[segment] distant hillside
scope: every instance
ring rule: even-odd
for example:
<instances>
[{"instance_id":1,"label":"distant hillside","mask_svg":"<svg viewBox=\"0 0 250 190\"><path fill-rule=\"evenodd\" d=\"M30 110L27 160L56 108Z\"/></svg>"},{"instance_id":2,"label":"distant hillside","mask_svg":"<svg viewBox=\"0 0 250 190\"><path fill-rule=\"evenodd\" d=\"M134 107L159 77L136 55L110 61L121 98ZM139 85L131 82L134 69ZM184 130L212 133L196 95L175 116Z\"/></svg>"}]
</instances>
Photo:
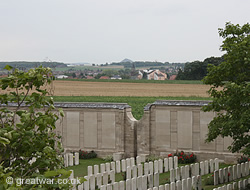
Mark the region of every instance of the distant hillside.
<instances>
[{"instance_id":1,"label":"distant hillside","mask_svg":"<svg viewBox=\"0 0 250 190\"><path fill-rule=\"evenodd\" d=\"M185 63L171 63L165 62L167 63L158 62L142 61L137 61L133 62L115 62L110 64L113 65L121 65L125 67L123 68L131 68L134 63L135 67L147 67L162 66L175 66L184 67Z\"/></svg>"},{"instance_id":2,"label":"distant hillside","mask_svg":"<svg viewBox=\"0 0 250 190\"><path fill-rule=\"evenodd\" d=\"M48 67L52 68L59 67L67 67L67 65L63 63L55 62L29 62L23 61L20 61L16 62L0 62L0 69L3 69L6 65L10 65L11 66L14 68L24 69L28 69L38 67L42 65L44 67Z\"/></svg>"}]
</instances>

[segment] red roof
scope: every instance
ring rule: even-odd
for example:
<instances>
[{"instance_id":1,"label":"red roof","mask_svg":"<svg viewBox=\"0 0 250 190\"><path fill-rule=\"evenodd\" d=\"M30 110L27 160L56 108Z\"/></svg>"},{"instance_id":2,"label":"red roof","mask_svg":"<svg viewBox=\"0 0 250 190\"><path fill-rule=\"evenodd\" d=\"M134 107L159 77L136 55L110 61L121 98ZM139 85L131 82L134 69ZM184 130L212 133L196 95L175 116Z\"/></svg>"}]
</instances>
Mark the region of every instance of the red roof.
<instances>
[{"instance_id":1,"label":"red roof","mask_svg":"<svg viewBox=\"0 0 250 190\"><path fill-rule=\"evenodd\" d=\"M109 79L109 77L107 76L102 76L98 79Z\"/></svg>"},{"instance_id":2,"label":"red roof","mask_svg":"<svg viewBox=\"0 0 250 190\"><path fill-rule=\"evenodd\" d=\"M170 76L170 79L168 80L175 80L177 76L178 75L174 75Z\"/></svg>"},{"instance_id":3,"label":"red roof","mask_svg":"<svg viewBox=\"0 0 250 190\"><path fill-rule=\"evenodd\" d=\"M92 76L88 76L85 78L90 79L94 79L94 77Z\"/></svg>"}]
</instances>

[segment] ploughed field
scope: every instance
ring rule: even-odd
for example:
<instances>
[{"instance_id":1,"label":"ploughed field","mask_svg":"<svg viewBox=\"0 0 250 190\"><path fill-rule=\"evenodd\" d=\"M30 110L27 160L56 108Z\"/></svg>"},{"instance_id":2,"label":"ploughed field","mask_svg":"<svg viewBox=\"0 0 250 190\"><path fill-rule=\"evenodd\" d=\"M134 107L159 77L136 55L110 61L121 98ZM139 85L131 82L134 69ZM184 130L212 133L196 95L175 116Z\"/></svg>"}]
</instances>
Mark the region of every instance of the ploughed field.
<instances>
[{"instance_id":1,"label":"ploughed field","mask_svg":"<svg viewBox=\"0 0 250 190\"><path fill-rule=\"evenodd\" d=\"M54 91L53 95L56 96L131 96L154 97L164 97L168 96L177 97L188 97L192 96L205 97L209 97L207 92L211 86L199 84L176 84L154 83L135 83L113 82L95 82L77 81L73 81L57 80L53 81L53 85Z\"/></svg>"}]
</instances>

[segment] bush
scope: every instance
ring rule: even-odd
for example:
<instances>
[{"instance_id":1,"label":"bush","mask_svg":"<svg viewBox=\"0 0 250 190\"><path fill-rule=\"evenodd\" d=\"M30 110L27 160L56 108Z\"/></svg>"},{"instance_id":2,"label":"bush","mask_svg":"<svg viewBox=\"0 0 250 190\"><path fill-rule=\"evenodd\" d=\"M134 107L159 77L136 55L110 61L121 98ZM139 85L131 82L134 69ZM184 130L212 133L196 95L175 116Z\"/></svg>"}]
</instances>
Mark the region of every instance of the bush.
<instances>
[{"instance_id":1,"label":"bush","mask_svg":"<svg viewBox=\"0 0 250 190\"><path fill-rule=\"evenodd\" d=\"M147 162L158 160L162 158L159 156L154 155L150 155L146 158L146 162Z\"/></svg>"},{"instance_id":2,"label":"bush","mask_svg":"<svg viewBox=\"0 0 250 190\"><path fill-rule=\"evenodd\" d=\"M238 164L244 163L250 161L250 158L245 156L240 156L242 157L238 158L237 162L238 160Z\"/></svg>"},{"instance_id":3,"label":"bush","mask_svg":"<svg viewBox=\"0 0 250 190\"><path fill-rule=\"evenodd\" d=\"M185 151L180 151L182 152L178 152L174 154L174 156L178 156L178 163L182 164L195 163L197 158L195 154L194 156L193 152L192 154L187 154L183 152ZM170 158L170 153L169 156Z\"/></svg>"},{"instance_id":4,"label":"bush","mask_svg":"<svg viewBox=\"0 0 250 190\"><path fill-rule=\"evenodd\" d=\"M108 155L102 159L105 160L103 161L109 162L113 161L113 156L112 155Z\"/></svg>"},{"instance_id":5,"label":"bush","mask_svg":"<svg viewBox=\"0 0 250 190\"><path fill-rule=\"evenodd\" d=\"M97 154L93 151L88 152L86 151L79 150L79 158L82 159L87 159L96 158L97 156Z\"/></svg>"}]
</instances>

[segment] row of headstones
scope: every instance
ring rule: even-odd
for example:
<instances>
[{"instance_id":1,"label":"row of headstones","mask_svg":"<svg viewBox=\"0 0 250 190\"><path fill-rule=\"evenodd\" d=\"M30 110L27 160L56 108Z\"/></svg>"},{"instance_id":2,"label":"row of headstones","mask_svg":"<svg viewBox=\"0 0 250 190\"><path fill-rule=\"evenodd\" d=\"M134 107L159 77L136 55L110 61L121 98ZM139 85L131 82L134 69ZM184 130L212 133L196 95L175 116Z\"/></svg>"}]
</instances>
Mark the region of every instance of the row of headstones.
<instances>
[{"instance_id":1,"label":"row of headstones","mask_svg":"<svg viewBox=\"0 0 250 190\"><path fill-rule=\"evenodd\" d=\"M237 182L233 182L232 184L228 184L221 187L215 188L212 190L231 190L242 189L246 189L247 185L250 184L250 178L242 180L241 180Z\"/></svg>"},{"instance_id":2,"label":"row of headstones","mask_svg":"<svg viewBox=\"0 0 250 190\"><path fill-rule=\"evenodd\" d=\"M219 161L216 157L216 159L210 159L208 162L206 159L206 161L189 165L187 165L175 168L176 169L170 169L170 182L174 182L178 180L181 180L186 179L193 176L204 175L211 173L213 173L215 169L219 169Z\"/></svg>"},{"instance_id":3,"label":"row of headstones","mask_svg":"<svg viewBox=\"0 0 250 190\"><path fill-rule=\"evenodd\" d=\"M138 177L136 181L135 178L126 180L126 184L124 181L120 181L119 183L115 182L114 184L102 185L100 189L101 190L147 190L190 190L195 189L200 190L202 189L201 184L201 176L193 176L192 179L190 178L185 179L176 181L169 184L161 185L159 187L159 181L156 182L151 182L147 183L147 176L141 176L143 177ZM158 175L158 180L159 180L159 176ZM148 175L151 176L151 175L152 174Z\"/></svg>"},{"instance_id":4,"label":"row of headstones","mask_svg":"<svg viewBox=\"0 0 250 190\"><path fill-rule=\"evenodd\" d=\"M75 154L71 153L66 153L64 156L64 166L66 167L75 165L79 165L79 153L77 152L73 153Z\"/></svg>"},{"instance_id":5,"label":"row of headstones","mask_svg":"<svg viewBox=\"0 0 250 190\"><path fill-rule=\"evenodd\" d=\"M150 188L147 190L190 190L194 189L197 190L201 190L202 188L202 183L201 176L197 175L199 176L194 176L191 178L184 179L180 180L175 181L177 182L172 182L169 184L162 185L153 187L154 188Z\"/></svg>"},{"instance_id":6,"label":"row of headstones","mask_svg":"<svg viewBox=\"0 0 250 190\"><path fill-rule=\"evenodd\" d=\"M214 185L226 183L249 175L250 162L247 162L243 163L227 167L223 169L221 169L214 171Z\"/></svg>"},{"instance_id":7,"label":"row of headstones","mask_svg":"<svg viewBox=\"0 0 250 190\"><path fill-rule=\"evenodd\" d=\"M125 181L116 182L111 180L109 184L104 183L101 186L101 181L98 182L97 180L96 183L93 176L92 179L90 175L90 177L86 176L85 177L87 180L82 184L78 186L78 190L95 190L97 185L98 190L99 189L104 190L113 190L111 189L118 190L148 190L146 189L151 188L154 186L159 186L159 173L155 173L154 175L151 174L147 176L141 176L130 179L128 179Z\"/></svg>"},{"instance_id":8,"label":"row of headstones","mask_svg":"<svg viewBox=\"0 0 250 190\"><path fill-rule=\"evenodd\" d=\"M139 171L135 172L138 173L138 176L153 174L157 172L161 173L166 172L167 172L171 169L178 167L178 157L171 158L165 158L163 163L163 159L156 160L153 162L145 162L144 165L144 171L143 173L143 168L141 162L140 156L137 156L136 159L137 161L135 166L135 158L129 158L114 162L102 164L98 165L91 166L88 166L88 176L92 175L96 175L99 173L103 174L105 172L109 172L114 169L115 173L125 172L128 172L128 170L135 170L135 168Z\"/></svg>"}]
</instances>

